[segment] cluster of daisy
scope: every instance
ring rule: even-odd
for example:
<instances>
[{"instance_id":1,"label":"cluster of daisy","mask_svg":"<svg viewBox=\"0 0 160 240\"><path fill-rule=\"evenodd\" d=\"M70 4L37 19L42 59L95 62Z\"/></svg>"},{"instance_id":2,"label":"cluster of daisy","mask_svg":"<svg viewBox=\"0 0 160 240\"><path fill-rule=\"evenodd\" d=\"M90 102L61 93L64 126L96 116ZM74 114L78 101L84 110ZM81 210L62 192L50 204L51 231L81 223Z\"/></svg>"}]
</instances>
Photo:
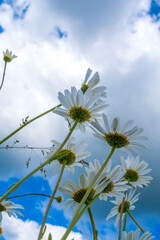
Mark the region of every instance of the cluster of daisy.
<instances>
[{"instance_id":1,"label":"cluster of daisy","mask_svg":"<svg viewBox=\"0 0 160 240\"><path fill-rule=\"evenodd\" d=\"M45 159L53 163L54 167L53 172L54 176L62 166L74 174L74 167L83 167L86 163L85 172L80 175L78 179L78 185L70 179L60 182L59 190L70 197L60 205L66 204L64 211L72 207L75 216L82 202L83 209L90 207L95 200L98 199L105 201L116 198L110 201L115 205L105 219L108 220L116 215L115 225L117 225L119 220L124 218L127 214L131 215L130 211L135 208L134 203L138 201L140 193L135 195L136 189L145 187L152 181L152 177L147 175L152 170L148 168L148 163L140 160L139 148L145 148L141 141L146 140L146 136L142 136L143 129L133 125L133 120L128 120L123 127L120 127L120 119L116 116L110 125L107 115L102 112L109 106L105 103L106 95L106 87L98 85L100 81L99 75L97 72L91 77L92 70L88 69L84 80L79 90L72 86L70 91L65 89L64 93L59 92L58 96L61 106L53 110L53 113L61 116L65 118L69 124L70 131L74 129L79 129L82 133L86 133L86 128L89 127L93 130L93 135L106 143L111 148L112 154L117 148L128 155L126 158L120 157L121 164L112 167L112 160L107 158L105 162L101 165L100 161L96 159L94 161L86 162L83 160L92 155L86 149L88 145L83 141L77 144L74 137L70 137L72 132L63 144L52 139L52 145ZM2 220L2 212L6 212L10 216L15 216L15 213L22 215L16 208L23 208L21 205L15 204L10 201L4 201L0 203L0 225ZM123 232L122 236L122 240L138 240L153 239L150 233L146 232L140 236L140 230L138 229L134 232ZM8 62L17 57L7 50L4 54L4 60ZM137 154L137 158L133 156L133 152Z\"/></svg>"},{"instance_id":2,"label":"cluster of daisy","mask_svg":"<svg viewBox=\"0 0 160 240\"><path fill-rule=\"evenodd\" d=\"M65 89L64 94L59 91L58 98L63 107L56 108L53 112L62 116L72 125L77 121L77 128L79 128L81 132L85 133L88 126L93 130L93 135L105 142L112 148L119 149L127 154L128 158L121 157L121 164L111 169L112 161L110 160L94 184L87 198L84 203L86 205L90 204L97 196L101 200L107 201L108 198L116 197L111 202L116 205L109 214L106 219L107 220L117 215L115 225L117 225L120 216L122 205L122 201L125 192L125 199L123 205L122 220L127 212L135 208L134 204L139 198L139 194L135 195L136 188L147 186L151 181L153 177L146 175L151 171L145 161L141 161L138 155L135 159L133 156L133 152L140 155L139 149L146 147L140 142L147 139L145 136L142 136L143 129L133 125L133 120L129 120L121 129L120 124L120 119L115 117L110 126L107 115L101 112L109 105L104 102L106 95L106 88L103 86L96 86L100 81L98 73L95 73L92 78L90 78L92 70L88 69L80 90L78 90L73 86L70 91ZM62 205L66 204L65 211L74 205L73 212L75 213L78 206L83 198L94 178L102 167L99 161L95 160L94 162L89 162L87 167L85 167L85 173L81 174L78 180L78 185L68 178L65 182L61 182L59 189L62 193L69 195L70 198L63 202ZM76 145L70 140L61 151L68 150L69 154L64 158L67 158L67 166L69 170L73 172L74 166L78 166L82 167L82 159L88 157L89 153L83 153L85 144L83 143ZM139 230L135 232L128 233L123 232L123 239L139 239ZM50 155L61 145L55 141L52 141L54 145L51 149ZM63 159L58 159L58 163L54 170L54 174L60 166L63 162ZM140 239L150 239L148 233L143 235ZM102 120L104 124L100 124ZM129 236L137 236L131 238Z\"/></svg>"}]
</instances>

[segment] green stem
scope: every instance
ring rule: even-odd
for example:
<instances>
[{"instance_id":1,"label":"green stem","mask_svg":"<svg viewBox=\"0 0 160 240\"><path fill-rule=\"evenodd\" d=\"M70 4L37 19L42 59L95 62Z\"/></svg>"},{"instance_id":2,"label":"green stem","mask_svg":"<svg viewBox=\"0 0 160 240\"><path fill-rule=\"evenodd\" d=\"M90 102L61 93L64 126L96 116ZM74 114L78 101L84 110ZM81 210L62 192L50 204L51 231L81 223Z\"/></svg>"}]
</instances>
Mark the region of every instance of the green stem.
<instances>
[{"instance_id":1,"label":"green stem","mask_svg":"<svg viewBox=\"0 0 160 240\"><path fill-rule=\"evenodd\" d=\"M121 210L120 208L120 213L119 226L118 239L119 240L121 239L121 231L122 217L124 208L125 200L126 195L127 191L125 191L124 194L122 201Z\"/></svg>"},{"instance_id":2,"label":"green stem","mask_svg":"<svg viewBox=\"0 0 160 240\"><path fill-rule=\"evenodd\" d=\"M27 194L23 194L19 195L6 198L6 200L12 199L15 198L23 197L28 196L40 196L49 197L50 199L51 196L46 194L34 193L29 193Z\"/></svg>"},{"instance_id":3,"label":"green stem","mask_svg":"<svg viewBox=\"0 0 160 240\"><path fill-rule=\"evenodd\" d=\"M140 229L144 234L145 232L143 229L134 218L131 213L127 210L127 212L132 219Z\"/></svg>"},{"instance_id":4,"label":"green stem","mask_svg":"<svg viewBox=\"0 0 160 240\"><path fill-rule=\"evenodd\" d=\"M5 75L7 63L5 60L5 62L3 74L2 81L0 86L0 90L1 90L4 82Z\"/></svg>"},{"instance_id":5,"label":"green stem","mask_svg":"<svg viewBox=\"0 0 160 240\"><path fill-rule=\"evenodd\" d=\"M62 148L68 140L75 128L77 124L77 122L75 122L70 130L68 134L60 146L55 152L52 156L39 166L32 171L19 181L10 187L6 193L0 198L0 202L2 202L9 194L17 189L21 184L35 173L46 165L51 163L52 161L56 159L55 157L57 154Z\"/></svg>"},{"instance_id":6,"label":"green stem","mask_svg":"<svg viewBox=\"0 0 160 240\"><path fill-rule=\"evenodd\" d=\"M80 203L78 209L77 207L77 211L76 211L72 220L68 228L63 236L61 240L65 240L68 236L69 233L72 229L74 225L74 223L76 220L78 213L79 215L80 210L82 207L82 206L86 200L90 192L96 181L99 177L102 172L106 166L113 153L115 149L115 147L112 147L110 152L107 158L103 164L101 168L98 172L94 179L93 180L91 184L85 194Z\"/></svg>"},{"instance_id":7,"label":"green stem","mask_svg":"<svg viewBox=\"0 0 160 240\"><path fill-rule=\"evenodd\" d=\"M93 240L97 240L97 230L96 229L94 220L92 212L90 207L89 206L88 211L91 222L93 233Z\"/></svg>"},{"instance_id":8,"label":"green stem","mask_svg":"<svg viewBox=\"0 0 160 240\"><path fill-rule=\"evenodd\" d=\"M71 225L73 226L69 228L68 226L67 232L67 236L68 236L70 232L71 232L73 228L81 217L85 212L87 210L88 210L89 207L96 201L100 194L99 194L87 205L86 206L86 207L82 209L78 215L77 215L73 225ZM65 237L64 239L64 235L61 240L67 239Z\"/></svg>"},{"instance_id":9,"label":"green stem","mask_svg":"<svg viewBox=\"0 0 160 240\"><path fill-rule=\"evenodd\" d=\"M65 164L63 164L61 170L60 174L55 187L52 194L46 210L44 216L41 226L38 237L38 240L41 240L43 236L42 235L42 234L45 224L48 214L50 208L53 201L54 197L59 185L61 179L65 168Z\"/></svg>"},{"instance_id":10,"label":"green stem","mask_svg":"<svg viewBox=\"0 0 160 240\"><path fill-rule=\"evenodd\" d=\"M124 231L126 231L126 222L127 214L125 213L124 221L123 230Z\"/></svg>"},{"instance_id":11,"label":"green stem","mask_svg":"<svg viewBox=\"0 0 160 240\"><path fill-rule=\"evenodd\" d=\"M25 127L32 122L41 117L52 111L57 107L59 107L63 104L60 104L56 106L55 107L50 109L43 113L28 121L14 131L6 137L0 141L0 145L1 144L7 140L23 128Z\"/></svg>"}]
</instances>

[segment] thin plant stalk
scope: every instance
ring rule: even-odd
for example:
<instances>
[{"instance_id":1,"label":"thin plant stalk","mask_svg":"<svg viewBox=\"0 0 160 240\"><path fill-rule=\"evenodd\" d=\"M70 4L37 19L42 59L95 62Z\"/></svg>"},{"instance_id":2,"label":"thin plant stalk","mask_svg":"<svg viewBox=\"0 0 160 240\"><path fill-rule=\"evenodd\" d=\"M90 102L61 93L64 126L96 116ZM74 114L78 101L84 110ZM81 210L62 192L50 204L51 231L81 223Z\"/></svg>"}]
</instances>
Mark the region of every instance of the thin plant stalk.
<instances>
[{"instance_id":1,"label":"thin plant stalk","mask_svg":"<svg viewBox=\"0 0 160 240\"><path fill-rule=\"evenodd\" d=\"M71 232L73 228L82 216L95 201L96 201L100 194L96 195L96 197L87 205L86 206L86 207L82 209L78 215L77 215L73 225L72 228L69 229L68 227L67 231L67 235L68 233L67 237L68 236L70 232ZM65 237L64 239L64 235L61 240L67 239Z\"/></svg>"},{"instance_id":2,"label":"thin plant stalk","mask_svg":"<svg viewBox=\"0 0 160 240\"><path fill-rule=\"evenodd\" d=\"M89 215L92 227L93 235L93 240L97 240L97 230L96 229L94 220L92 212L90 207L89 206L88 211Z\"/></svg>"},{"instance_id":3,"label":"thin plant stalk","mask_svg":"<svg viewBox=\"0 0 160 240\"><path fill-rule=\"evenodd\" d=\"M21 197L30 196L40 196L49 197L50 199L51 196L46 194L36 193L30 193L26 194L23 194L19 195L6 198L6 200L17 198Z\"/></svg>"},{"instance_id":4,"label":"thin plant stalk","mask_svg":"<svg viewBox=\"0 0 160 240\"><path fill-rule=\"evenodd\" d=\"M39 166L32 171L19 181L11 186L5 194L0 198L0 202L2 202L8 195L14 191L25 181L35 173L39 170L43 168L45 165L49 164L54 160L56 160L55 156L57 155L57 154L62 148L68 140L75 128L77 124L77 122L75 122L71 128L68 134L60 146L57 150L52 156Z\"/></svg>"},{"instance_id":5,"label":"thin plant stalk","mask_svg":"<svg viewBox=\"0 0 160 240\"><path fill-rule=\"evenodd\" d=\"M10 134L0 141L0 145L1 144L7 140L23 128L25 127L32 122L41 117L47 114L52 111L57 107L59 107L63 104L60 104L48 110L41 114L26 122Z\"/></svg>"},{"instance_id":6,"label":"thin plant stalk","mask_svg":"<svg viewBox=\"0 0 160 240\"><path fill-rule=\"evenodd\" d=\"M7 61L5 61L4 69L3 74L2 81L0 86L0 90L1 90L4 82L6 69L7 63Z\"/></svg>"},{"instance_id":7,"label":"thin plant stalk","mask_svg":"<svg viewBox=\"0 0 160 240\"><path fill-rule=\"evenodd\" d=\"M75 213L73 218L68 228L64 234L61 240L65 240L68 236L69 233L72 229L74 225L74 223L76 220L78 213L79 215L80 210L82 207L93 187L96 181L106 166L114 151L115 151L115 147L112 147L109 154L107 158L100 169L95 177L92 182L85 194L80 203L78 207L76 212Z\"/></svg>"},{"instance_id":8,"label":"thin plant stalk","mask_svg":"<svg viewBox=\"0 0 160 240\"><path fill-rule=\"evenodd\" d=\"M126 224L127 214L125 213L124 221L123 230L124 231L126 231Z\"/></svg>"},{"instance_id":9,"label":"thin plant stalk","mask_svg":"<svg viewBox=\"0 0 160 240\"><path fill-rule=\"evenodd\" d=\"M144 230L138 223L129 211L127 209L127 212L132 219L140 229L144 234L145 232Z\"/></svg>"},{"instance_id":10,"label":"thin plant stalk","mask_svg":"<svg viewBox=\"0 0 160 240\"><path fill-rule=\"evenodd\" d=\"M119 226L118 239L119 240L121 239L121 231L122 217L124 208L125 200L126 195L127 191L125 191L124 194L122 201L122 203L120 213Z\"/></svg>"},{"instance_id":11,"label":"thin plant stalk","mask_svg":"<svg viewBox=\"0 0 160 240\"><path fill-rule=\"evenodd\" d=\"M63 174L65 167L66 163L65 162L62 166L60 174L55 187L52 194L48 204L47 208L45 212L41 226L38 237L38 240L41 240L42 238L42 234L45 224L48 214L50 208L52 203L57 190Z\"/></svg>"}]
</instances>

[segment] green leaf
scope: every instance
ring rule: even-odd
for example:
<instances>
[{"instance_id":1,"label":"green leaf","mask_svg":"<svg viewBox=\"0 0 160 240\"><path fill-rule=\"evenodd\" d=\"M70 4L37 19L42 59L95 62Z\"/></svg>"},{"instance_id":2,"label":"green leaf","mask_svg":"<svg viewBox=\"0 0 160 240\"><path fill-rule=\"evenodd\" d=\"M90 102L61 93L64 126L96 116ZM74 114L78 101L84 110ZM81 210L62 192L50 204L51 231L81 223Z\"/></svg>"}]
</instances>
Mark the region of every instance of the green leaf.
<instances>
[{"instance_id":1,"label":"green leaf","mask_svg":"<svg viewBox=\"0 0 160 240\"><path fill-rule=\"evenodd\" d=\"M40 240L41 239L42 239L46 231L46 227L47 228L45 224L44 228L43 232L42 232ZM51 238L51 240L52 240L52 239Z\"/></svg>"},{"instance_id":2,"label":"green leaf","mask_svg":"<svg viewBox=\"0 0 160 240\"><path fill-rule=\"evenodd\" d=\"M52 235L50 234L49 233L48 240L52 240Z\"/></svg>"}]
</instances>

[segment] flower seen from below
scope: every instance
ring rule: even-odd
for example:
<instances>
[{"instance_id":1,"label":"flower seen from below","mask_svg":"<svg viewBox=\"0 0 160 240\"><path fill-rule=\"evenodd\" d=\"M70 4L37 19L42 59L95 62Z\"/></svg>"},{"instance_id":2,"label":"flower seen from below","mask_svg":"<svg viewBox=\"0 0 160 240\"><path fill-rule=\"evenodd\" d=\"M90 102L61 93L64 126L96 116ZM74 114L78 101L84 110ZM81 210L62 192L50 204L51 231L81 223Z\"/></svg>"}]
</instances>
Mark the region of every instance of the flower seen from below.
<instances>
[{"instance_id":1,"label":"flower seen from below","mask_svg":"<svg viewBox=\"0 0 160 240\"><path fill-rule=\"evenodd\" d=\"M142 187L146 186L150 183L153 178L150 176L145 176L152 170L148 168L148 163L144 161L140 161L140 157L138 155L136 158L132 157L128 157L126 160L124 157L121 157L121 160L122 166L126 172L125 171L124 178L124 179L128 181L133 187L137 187L137 186L142 188Z\"/></svg>"},{"instance_id":2,"label":"flower seen from below","mask_svg":"<svg viewBox=\"0 0 160 240\"><path fill-rule=\"evenodd\" d=\"M65 90L63 95L60 91L58 97L58 98L61 103L63 107L64 108L58 107L52 112L62 116L69 120L71 122L71 126L74 122L77 122L78 126L79 129L83 132L85 132L85 126L87 126L89 122L95 118L103 117L101 111L107 107L108 105L103 102L99 101L98 102L100 94L99 93L92 95L92 90L88 88L84 95L81 90L76 90L76 88L72 87L70 92L67 90Z\"/></svg>"},{"instance_id":3,"label":"flower seen from below","mask_svg":"<svg viewBox=\"0 0 160 240\"><path fill-rule=\"evenodd\" d=\"M104 169L103 171L104 177L103 182L106 182L106 186L101 193L99 197L101 201L102 200L105 200L106 202L108 197L112 197L121 196L122 192L123 192L131 187L127 185L126 186L127 181L124 181L123 178L124 172L121 170L123 170L121 166L116 166L111 170L112 161L110 159L107 165ZM100 162L97 159L96 161L95 159L94 164L91 162L89 163L89 167L85 167L87 174L89 174L93 171L97 172L96 173L100 170L101 166Z\"/></svg>"},{"instance_id":4,"label":"flower seen from below","mask_svg":"<svg viewBox=\"0 0 160 240\"><path fill-rule=\"evenodd\" d=\"M63 164L64 161L66 161L66 163L65 168L66 168L73 173L74 173L74 167L76 166L81 167L83 166L81 162L80 161L90 156L90 152L84 152L84 151L88 145L87 143L81 142L79 144L75 144L74 139L74 137L71 137L64 146L63 149L60 150L58 154L68 151L68 155L66 155L56 160L56 162L58 162L55 166L53 171L53 175L55 175L59 169ZM47 154L47 159L49 159L56 151L60 146L62 144L54 140L50 141L53 143L53 147L50 148L50 151L48 155ZM55 162L54 160L53 162Z\"/></svg>"},{"instance_id":5,"label":"flower seen from below","mask_svg":"<svg viewBox=\"0 0 160 240\"><path fill-rule=\"evenodd\" d=\"M93 95L99 93L100 93L100 97L106 98L106 88L105 86L101 86L97 87L96 85L100 82L100 80L98 72L95 73L92 78L90 78L92 71L89 67L86 73L86 75L81 87L82 92L85 93L89 87L90 88L92 89L92 93Z\"/></svg>"},{"instance_id":6,"label":"flower seen from below","mask_svg":"<svg viewBox=\"0 0 160 240\"><path fill-rule=\"evenodd\" d=\"M9 51L8 49L4 52L3 53L3 58L5 62L9 62L13 60L13 59L17 57L16 55L12 54L12 51Z\"/></svg>"},{"instance_id":7,"label":"flower seen from below","mask_svg":"<svg viewBox=\"0 0 160 240\"><path fill-rule=\"evenodd\" d=\"M93 180L96 175L95 171L91 171L87 177L83 172L80 176L78 181L79 185L79 186L71 180L67 179L65 183L63 182L61 182L61 187L60 185L59 189L61 192L70 196L70 198L65 201L61 206L66 203L68 203L64 210L65 211L69 208L73 206L74 206L74 212L75 212L79 204L87 191ZM88 197L85 202L85 205L88 205L95 197L98 194L105 188L106 184L107 183L102 182L102 180L104 177L104 176L102 173L95 183Z\"/></svg>"},{"instance_id":8,"label":"flower seen from below","mask_svg":"<svg viewBox=\"0 0 160 240\"><path fill-rule=\"evenodd\" d=\"M16 214L16 213L20 215L21 216L23 216L23 214L17 210L16 210L17 208L22 209L24 209L23 206L22 206L18 204L14 204L13 202L9 201L2 201L0 204L0 224L2 220L2 213L5 212L7 213L9 217L14 216L15 218Z\"/></svg>"},{"instance_id":9,"label":"flower seen from below","mask_svg":"<svg viewBox=\"0 0 160 240\"><path fill-rule=\"evenodd\" d=\"M128 153L128 154L132 155L132 151L134 151L139 154L137 147L140 147L145 148L144 144L139 143L139 141L148 139L146 137L139 135L143 132L143 128L140 128L136 126L131 128L130 128L133 123L132 119L128 121L120 131L120 119L117 117L113 119L112 125L110 128L107 117L104 113L103 115L104 129L95 118L94 122L93 120L91 123L94 128L92 128L94 132L94 136L103 140L107 142L111 147L118 148L123 151Z\"/></svg>"},{"instance_id":10,"label":"flower seen from below","mask_svg":"<svg viewBox=\"0 0 160 240\"><path fill-rule=\"evenodd\" d=\"M139 197L140 193L138 193L138 194L134 196L135 192L135 190L131 189L128 194L127 194L125 199L123 212L122 215L122 220L124 217L124 213L128 212L126 211L134 210L135 206L133 204L139 200ZM107 220L108 220L113 217L116 216L115 225L116 226L118 222L120 217L120 213L122 204L123 195L119 196L117 196L116 199L111 201L112 203L116 205L116 206L112 208L109 214L106 219Z\"/></svg>"},{"instance_id":11,"label":"flower seen from below","mask_svg":"<svg viewBox=\"0 0 160 240\"><path fill-rule=\"evenodd\" d=\"M133 231L126 233L127 232L123 232L122 236L122 240L151 240L155 237L150 235L152 234L148 232L143 233L140 238L140 229L137 229L135 232Z\"/></svg>"}]
</instances>

